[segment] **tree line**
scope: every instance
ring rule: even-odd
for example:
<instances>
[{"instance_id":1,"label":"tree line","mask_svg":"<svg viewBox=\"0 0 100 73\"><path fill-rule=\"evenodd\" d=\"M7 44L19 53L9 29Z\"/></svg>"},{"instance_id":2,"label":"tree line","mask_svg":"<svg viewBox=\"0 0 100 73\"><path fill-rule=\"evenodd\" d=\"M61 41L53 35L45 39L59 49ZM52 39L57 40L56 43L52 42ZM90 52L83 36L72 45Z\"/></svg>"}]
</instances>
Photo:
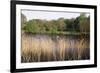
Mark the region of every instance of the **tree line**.
<instances>
[{"instance_id":1,"label":"tree line","mask_svg":"<svg viewBox=\"0 0 100 73\"><path fill-rule=\"evenodd\" d=\"M87 33L91 32L90 31L90 16L87 17L85 14L86 13L81 13L80 16L79 16L75 18L67 19L62 18L64 17L59 18L56 20L46 20L38 19L34 19L27 21L24 20L26 20L26 16L22 14L20 15L24 17L21 17L21 21L24 21L21 23L22 25L22 30L26 32L35 33L64 33L71 32L75 32L84 33L82 32Z\"/></svg>"}]
</instances>

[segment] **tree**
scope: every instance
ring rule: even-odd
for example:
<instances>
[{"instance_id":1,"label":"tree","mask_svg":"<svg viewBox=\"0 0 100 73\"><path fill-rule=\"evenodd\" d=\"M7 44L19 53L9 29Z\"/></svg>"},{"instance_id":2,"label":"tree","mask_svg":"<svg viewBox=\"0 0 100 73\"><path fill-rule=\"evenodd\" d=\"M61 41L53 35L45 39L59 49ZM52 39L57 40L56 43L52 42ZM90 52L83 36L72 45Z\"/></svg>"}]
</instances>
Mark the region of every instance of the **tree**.
<instances>
[{"instance_id":1,"label":"tree","mask_svg":"<svg viewBox=\"0 0 100 73\"><path fill-rule=\"evenodd\" d=\"M79 24L80 32L89 32L90 30L90 18L87 18L85 15L85 13L81 13L79 17Z\"/></svg>"},{"instance_id":2,"label":"tree","mask_svg":"<svg viewBox=\"0 0 100 73\"><path fill-rule=\"evenodd\" d=\"M65 21L66 27L66 31L74 31L74 19L66 19Z\"/></svg>"},{"instance_id":3,"label":"tree","mask_svg":"<svg viewBox=\"0 0 100 73\"><path fill-rule=\"evenodd\" d=\"M60 18L56 20L48 20L34 19L30 20L26 22L24 22L24 25L23 30L27 32L35 33L39 32L38 33L44 32L42 33L48 33L48 32L52 33L67 32L90 32L90 16L86 17L85 13L81 13L80 16L79 16L75 18L68 19Z\"/></svg>"},{"instance_id":4,"label":"tree","mask_svg":"<svg viewBox=\"0 0 100 73\"><path fill-rule=\"evenodd\" d=\"M49 22L51 26L50 25L50 30L52 33L56 33L58 29L58 24L56 20L53 20Z\"/></svg>"},{"instance_id":5,"label":"tree","mask_svg":"<svg viewBox=\"0 0 100 73\"><path fill-rule=\"evenodd\" d=\"M26 24L25 22L25 27L24 25L23 30L27 31L25 32L30 32L34 33L38 31L39 31L37 24L35 20L32 20L28 21Z\"/></svg>"},{"instance_id":6,"label":"tree","mask_svg":"<svg viewBox=\"0 0 100 73\"><path fill-rule=\"evenodd\" d=\"M66 25L64 21L64 18L60 18L56 21L58 21L58 31L62 31L66 29L65 28Z\"/></svg>"},{"instance_id":7,"label":"tree","mask_svg":"<svg viewBox=\"0 0 100 73\"><path fill-rule=\"evenodd\" d=\"M74 27L76 32L79 32L80 31L79 24L79 17L77 17L74 21Z\"/></svg>"},{"instance_id":8,"label":"tree","mask_svg":"<svg viewBox=\"0 0 100 73\"><path fill-rule=\"evenodd\" d=\"M21 22L22 28L24 25L26 21L27 23L27 19L25 15L21 13Z\"/></svg>"}]
</instances>

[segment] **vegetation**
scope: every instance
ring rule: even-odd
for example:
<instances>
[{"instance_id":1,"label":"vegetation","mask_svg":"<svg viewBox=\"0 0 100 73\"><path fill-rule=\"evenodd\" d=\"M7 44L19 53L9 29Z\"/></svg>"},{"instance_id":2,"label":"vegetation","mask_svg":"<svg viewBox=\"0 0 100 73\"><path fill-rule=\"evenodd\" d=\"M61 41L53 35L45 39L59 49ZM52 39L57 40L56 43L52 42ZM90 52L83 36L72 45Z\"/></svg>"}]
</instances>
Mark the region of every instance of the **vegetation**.
<instances>
[{"instance_id":1,"label":"vegetation","mask_svg":"<svg viewBox=\"0 0 100 73\"><path fill-rule=\"evenodd\" d=\"M27 19L25 15L21 13L21 24L23 29L24 26L27 21Z\"/></svg>"},{"instance_id":2,"label":"vegetation","mask_svg":"<svg viewBox=\"0 0 100 73\"><path fill-rule=\"evenodd\" d=\"M46 38L43 38L44 35L40 34L42 35L35 35L39 37L41 38L38 39L37 37L36 38L34 34L30 35L25 33L25 34L22 35L22 45L21 52L22 50L21 61L22 63L33 62L39 62L54 61L59 61L74 60L85 60L90 59L90 55L89 51L90 53L89 43L89 39L85 37L79 38L81 37L77 38L79 37L74 36L74 38L76 37L76 39L72 39L73 40L69 39L73 37L73 36L67 36L67 39L66 36L59 36L58 34L59 38L56 38L56 36L53 36L45 35ZM53 39L54 38L56 39Z\"/></svg>"},{"instance_id":3,"label":"vegetation","mask_svg":"<svg viewBox=\"0 0 100 73\"><path fill-rule=\"evenodd\" d=\"M47 33L62 34L72 34L76 33L74 34L84 33L88 34L90 30L90 17L88 16L87 18L84 13L81 13L79 17L75 18L68 19L60 18L56 20L48 20L34 19L30 20L26 22L24 22L24 26L22 26L22 28L24 32L35 33Z\"/></svg>"}]
</instances>

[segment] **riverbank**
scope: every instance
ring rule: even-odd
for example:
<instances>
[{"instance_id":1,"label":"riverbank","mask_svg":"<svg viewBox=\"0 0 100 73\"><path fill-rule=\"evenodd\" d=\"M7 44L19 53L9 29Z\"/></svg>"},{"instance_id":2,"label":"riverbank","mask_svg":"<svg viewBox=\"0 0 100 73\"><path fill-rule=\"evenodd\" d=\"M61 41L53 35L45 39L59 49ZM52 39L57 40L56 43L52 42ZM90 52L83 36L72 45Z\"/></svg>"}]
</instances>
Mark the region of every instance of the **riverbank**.
<instances>
[{"instance_id":1,"label":"riverbank","mask_svg":"<svg viewBox=\"0 0 100 73\"><path fill-rule=\"evenodd\" d=\"M23 33L24 33L37 34L49 34L62 35L90 35L90 32L67 32L69 31L65 32L63 31L57 32L53 32L47 31L43 32L39 31L40 32L36 31L38 32L31 32L23 31Z\"/></svg>"}]
</instances>

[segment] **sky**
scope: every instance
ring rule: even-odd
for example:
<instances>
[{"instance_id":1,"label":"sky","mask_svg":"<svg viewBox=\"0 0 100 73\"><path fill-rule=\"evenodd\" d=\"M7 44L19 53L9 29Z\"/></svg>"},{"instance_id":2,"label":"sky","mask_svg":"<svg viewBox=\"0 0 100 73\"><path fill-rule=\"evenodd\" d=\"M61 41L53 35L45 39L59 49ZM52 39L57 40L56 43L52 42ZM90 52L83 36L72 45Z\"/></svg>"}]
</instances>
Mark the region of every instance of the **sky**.
<instances>
[{"instance_id":1,"label":"sky","mask_svg":"<svg viewBox=\"0 0 100 73\"><path fill-rule=\"evenodd\" d=\"M47 11L43 11L29 10L21 10L21 13L25 15L27 19L27 20L36 19L50 20L54 20L52 19L57 20L59 18L63 17L65 19L69 19L78 17L80 14L81 13L75 12L61 12ZM86 16L89 16L89 13L86 13Z\"/></svg>"}]
</instances>

